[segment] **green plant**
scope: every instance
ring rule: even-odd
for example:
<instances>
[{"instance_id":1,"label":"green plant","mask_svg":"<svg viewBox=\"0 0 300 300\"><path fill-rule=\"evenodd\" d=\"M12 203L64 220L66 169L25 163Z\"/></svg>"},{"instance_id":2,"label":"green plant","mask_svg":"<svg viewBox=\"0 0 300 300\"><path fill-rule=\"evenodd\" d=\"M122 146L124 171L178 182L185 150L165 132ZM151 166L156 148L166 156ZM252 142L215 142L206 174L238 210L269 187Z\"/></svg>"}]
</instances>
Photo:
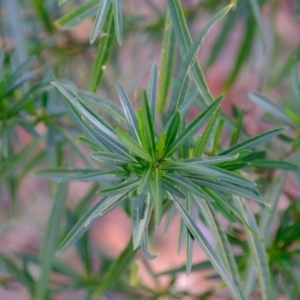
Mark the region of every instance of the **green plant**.
<instances>
[{"instance_id":1,"label":"green plant","mask_svg":"<svg viewBox=\"0 0 300 300\"><path fill-rule=\"evenodd\" d=\"M207 0L191 9L185 8L179 0L167 0L167 11L162 11L153 0L142 3L153 13L146 26L142 17L132 17L125 1L117 0L89 1L85 3L69 1L60 7L47 5L46 1L30 1L29 13L36 19L15 21L23 6L14 0L7 4L11 19L3 18L13 27L16 54L0 52L0 68L13 70L0 78L1 165L0 182L17 208L22 184L28 172L34 170L36 178L60 182L51 185L51 195L55 195L52 211L48 220L41 251L36 249L30 253L18 252L11 256L0 254L2 286L8 286L12 277L26 287L32 299L55 299L56 294L71 290L83 290L85 299L97 299L101 296L113 297L117 293L127 299L146 299L194 297L204 299L227 287L231 299L249 299L257 294L260 299L276 299L283 293L290 299L298 299L298 246L299 208L293 195L288 197L294 202L283 212L278 211L279 198L285 188L286 171L293 171L298 177L299 116L290 109L284 110L257 92L249 93L250 99L259 104L281 124L269 117L265 119L279 126L285 124L288 128L279 127L251 137L245 129L245 110L232 106L234 119L224 113L221 106L224 96L213 97L198 61L198 51L212 26L225 17L220 33L205 64L207 69L216 62L234 28L242 22L246 33L223 87L227 91L231 91L255 48L256 32L263 50L267 45L266 35L260 10L268 1L237 1L223 8L210 19L194 39L188 29L189 22L195 22L199 13L218 10L224 4ZM161 66L152 65L147 87L135 91L134 100L130 100L122 85L116 82L121 63L118 58L124 44L138 28L153 44L163 34ZM132 222L132 239L115 261L102 253L93 254L93 242L88 232L91 226L117 206L121 207ZM149 250L155 230L166 224L166 233L172 225L176 213L181 217L178 250L186 249L186 264L182 267L158 273L153 271L148 261L158 257ZM177 274L185 271L187 275L198 270L214 270L210 279L222 280L227 284L201 295L196 295L189 291L177 291ZM75 207L71 208L66 204L68 183L73 181L94 183ZM76 41L69 31L91 18L95 17L90 38L94 46ZM56 256L56 251L62 252L74 245L82 267L81 271ZM28 59L25 37L19 32L30 29L50 37L49 42L34 36L28 51L37 55L37 59ZM139 259L154 282L154 286L145 284L138 276L137 257L139 249L144 253ZM292 86L295 99L299 100L299 81L295 56L286 66L293 64ZM209 260L198 264L193 263L194 241L201 246ZM28 147L19 142L17 132L21 126L29 133L32 141ZM36 69L55 67L41 78L33 71L23 74L33 62ZM217 246L212 246L199 223L209 227ZM163 288L160 284L161 275L170 276L170 282ZM137 46L146 49L150 46L137 36ZM38 265L40 272L37 277L31 270L32 265ZM93 261L97 255L103 264L96 268ZM67 278L64 283L51 280L62 275ZM116 85L121 106L114 102ZM255 214L250 207L254 201L259 208ZM190 117L192 107L202 112ZM93 195L100 194L100 199L92 205ZM134 87L141 74L130 79ZM99 85L106 96L100 97L97 93ZM272 151L270 144L280 148L281 152ZM280 83L285 66L276 79ZM55 22L62 10L68 12ZM148 69L148 65L140 65L141 72ZM62 76L74 80L53 79ZM177 69L177 46L180 57ZM117 79L123 84L126 76ZM111 69L107 73L106 68L111 62ZM224 229L224 221L231 225ZM43 57L52 58L43 62ZM275 221L278 214L279 226ZM34 22L40 24L37 30Z\"/></svg>"}]
</instances>

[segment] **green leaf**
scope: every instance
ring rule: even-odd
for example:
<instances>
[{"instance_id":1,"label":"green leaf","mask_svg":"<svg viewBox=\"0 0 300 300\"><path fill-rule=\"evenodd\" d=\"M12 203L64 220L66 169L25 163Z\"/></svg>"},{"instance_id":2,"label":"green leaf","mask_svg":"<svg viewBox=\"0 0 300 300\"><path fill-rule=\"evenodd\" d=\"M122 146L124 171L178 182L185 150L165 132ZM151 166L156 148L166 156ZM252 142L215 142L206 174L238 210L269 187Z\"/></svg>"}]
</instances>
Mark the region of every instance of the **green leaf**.
<instances>
[{"instance_id":1,"label":"green leaf","mask_svg":"<svg viewBox=\"0 0 300 300\"><path fill-rule=\"evenodd\" d=\"M95 298L97 298L102 295L110 288L114 285L117 284L121 276L126 272L128 267L133 260L135 259L137 252L137 250L133 250L132 247L131 240L126 247L116 260L114 261L108 269L102 276L100 283L95 290L93 294Z\"/></svg>"},{"instance_id":2,"label":"green leaf","mask_svg":"<svg viewBox=\"0 0 300 300\"><path fill-rule=\"evenodd\" d=\"M152 175L152 171L153 171L151 166L149 166L147 170L145 170L140 180L139 184L137 188L137 194L139 195L143 195L149 188Z\"/></svg>"},{"instance_id":3,"label":"green leaf","mask_svg":"<svg viewBox=\"0 0 300 300\"><path fill-rule=\"evenodd\" d=\"M293 163L283 161L269 160L259 160L257 161L251 161L251 163L250 165L254 167L266 169L278 169L295 171L299 171L299 166Z\"/></svg>"},{"instance_id":4,"label":"green leaf","mask_svg":"<svg viewBox=\"0 0 300 300\"><path fill-rule=\"evenodd\" d=\"M164 147L165 152L173 142L175 139L178 133L178 128L180 127L181 115L179 111L176 111L173 116L171 120L170 119L170 124L166 133ZM164 138L164 135L162 135L161 138ZM160 141L159 139L158 144Z\"/></svg>"},{"instance_id":5,"label":"green leaf","mask_svg":"<svg viewBox=\"0 0 300 300\"><path fill-rule=\"evenodd\" d=\"M257 104L261 107L269 114L277 119L286 125L294 127L298 127L297 123L296 123L285 113L283 108L277 104L269 100L269 99L258 92L252 92L248 95L250 100Z\"/></svg>"},{"instance_id":6,"label":"green leaf","mask_svg":"<svg viewBox=\"0 0 300 300\"><path fill-rule=\"evenodd\" d=\"M162 114L165 110L166 102L167 104L168 95L172 80L172 75L175 63L175 55L176 51L175 38L174 32L172 27L172 23L170 17L170 13L168 9L165 20L162 47L162 53L160 77L158 93L158 105L157 111Z\"/></svg>"},{"instance_id":7,"label":"green leaf","mask_svg":"<svg viewBox=\"0 0 300 300\"><path fill-rule=\"evenodd\" d=\"M226 89L229 90L235 82L238 77L243 66L250 56L254 39L255 35L255 23L254 18L250 15L249 14L248 19L246 25L245 32L243 36L244 37L240 45L240 46L235 62L234 66L225 84Z\"/></svg>"},{"instance_id":8,"label":"green leaf","mask_svg":"<svg viewBox=\"0 0 300 300\"><path fill-rule=\"evenodd\" d=\"M112 100L104 99L95 94L85 91L79 91L78 95L85 101L83 102L89 103L94 106L96 106L110 116L116 121L121 124L126 124L126 120L123 113L122 108L114 102Z\"/></svg>"},{"instance_id":9,"label":"green leaf","mask_svg":"<svg viewBox=\"0 0 300 300\"><path fill-rule=\"evenodd\" d=\"M0 177L0 182L8 178L15 172L18 167L23 165L27 161L28 157L32 155L37 148L40 143L41 143L41 139L37 138L39 139L36 139L31 143L27 146L22 149L19 153L15 153L9 156L6 160L2 161L1 160Z\"/></svg>"},{"instance_id":10,"label":"green leaf","mask_svg":"<svg viewBox=\"0 0 300 300\"><path fill-rule=\"evenodd\" d=\"M265 51L266 45L266 41L264 35L263 21L262 17L261 12L258 1L256 0L251 0L249 1L252 8L253 13L256 21L256 23L258 27L261 40L262 44L263 51Z\"/></svg>"},{"instance_id":11,"label":"green leaf","mask_svg":"<svg viewBox=\"0 0 300 300\"><path fill-rule=\"evenodd\" d=\"M162 216L162 202L163 200L161 190L161 186L160 182L161 178L159 173L159 169L156 168L154 171L154 177L151 182L151 197L153 201L154 211L155 228L156 227L158 227L160 223Z\"/></svg>"},{"instance_id":12,"label":"green leaf","mask_svg":"<svg viewBox=\"0 0 300 300\"><path fill-rule=\"evenodd\" d=\"M180 146L184 144L201 128L212 115L220 104L222 100L223 99L218 99L212 103L207 109L190 124L185 129L166 150L165 157L169 156L177 150Z\"/></svg>"},{"instance_id":13,"label":"green leaf","mask_svg":"<svg viewBox=\"0 0 300 300\"><path fill-rule=\"evenodd\" d=\"M136 188L139 183L139 180L132 180L134 181L125 182L121 184L116 185L116 186L100 190L96 193L103 195L112 196L120 194L127 194L134 189Z\"/></svg>"},{"instance_id":14,"label":"green leaf","mask_svg":"<svg viewBox=\"0 0 300 300\"><path fill-rule=\"evenodd\" d=\"M50 218L49 217L47 228L45 234L45 239L43 243L43 249L41 253L40 263L41 267L40 272L40 276L36 288L36 300L44 300L46 297L47 291L49 287L49 282L51 270L53 267L53 262L59 236L61 222L64 211L67 194L67 188L66 184L60 184L57 189L55 202L53 206Z\"/></svg>"},{"instance_id":15,"label":"green leaf","mask_svg":"<svg viewBox=\"0 0 300 300\"><path fill-rule=\"evenodd\" d=\"M138 132L138 123L136 115L133 107L125 91L122 86L119 83L118 86L119 96L123 109L127 122L128 128L132 137L138 141L141 145L141 143Z\"/></svg>"},{"instance_id":16,"label":"green leaf","mask_svg":"<svg viewBox=\"0 0 300 300\"><path fill-rule=\"evenodd\" d=\"M147 94L144 90L141 102L142 115L143 129L146 131L144 132L147 144L146 148L153 159L154 161L156 158L156 153L155 134L153 120L152 121L151 113L147 96Z\"/></svg>"},{"instance_id":17,"label":"green leaf","mask_svg":"<svg viewBox=\"0 0 300 300\"><path fill-rule=\"evenodd\" d=\"M105 21L103 25L103 33L100 39L97 52L96 57L94 61L91 77L90 90L95 93L96 92L101 81L109 59L111 53L113 48L114 40L114 34L115 26L113 18L113 10L114 9L110 8L107 14Z\"/></svg>"},{"instance_id":18,"label":"green leaf","mask_svg":"<svg viewBox=\"0 0 300 300\"><path fill-rule=\"evenodd\" d=\"M256 147L261 144L269 141L281 133L285 130L285 127L281 128L279 128L268 131L254 137L247 139L247 140L235 145L224 151L220 153L220 155L231 154L232 154L245 150L252 149Z\"/></svg>"},{"instance_id":19,"label":"green leaf","mask_svg":"<svg viewBox=\"0 0 300 300\"><path fill-rule=\"evenodd\" d=\"M210 202L214 201L206 194L195 184L189 179L183 176L175 174L165 174L164 177L164 179L166 179L171 183L174 185L184 189L185 190L206 200Z\"/></svg>"},{"instance_id":20,"label":"green leaf","mask_svg":"<svg viewBox=\"0 0 300 300\"><path fill-rule=\"evenodd\" d=\"M216 128L215 135L214 133L213 146L212 153L215 155L217 152L219 148L219 144L223 128L225 123L225 119L223 118L221 119L220 119ZM227 120L228 122L228 119Z\"/></svg>"},{"instance_id":21,"label":"green leaf","mask_svg":"<svg viewBox=\"0 0 300 300\"><path fill-rule=\"evenodd\" d=\"M270 188L270 192L268 196L269 202L271 206L271 210L262 210L260 214L261 215L260 220L259 227L260 233L263 238L263 239L267 246L270 242L271 237L272 233L272 227L273 221L277 213L277 205L284 188L286 177L286 172L282 172L279 178L274 178L272 182L272 184Z\"/></svg>"},{"instance_id":22,"label":"green leaf","mask_svg":"<svg viewBox=\"0 0 300 300\"><path fill-rule=\"evenodd\" d=\"M138 221L137 228L136 236L133 237L133 248L134 250L138 248L142 242L144 232L147 228L152 215L153 205L153 204L150 200L149 194L147 194L145 198L143 210L142 215L142 219Z\"/></svg>"},{"instance_id":23,"label":"green leaf","mask_svg":"<svg viewBox=\"0 0 300 300\"><path fill-rule=\"evenodd\" d=\"M209 176L214 177L220 176L220 173L217 168L213 169L210 167L204 166L200 164L197 165L180 161L166 161L164 166L160 169L171 171L182 172L197 174L205 176Z\"/></svg>"},{"instance_id":24,"label":"green leaf","mask_svg":"<svg viewBox=\"0 0 300 300\"><path fill-rule=\"evenodd\" d=\"M80 219L72 229L68 233L59 246L57 250L59 253L63 252L76 243L79 238L98 220L114 208L123 202L126 198L123 194L115 196L109 197L104 197L88 210Z\"/></svg>"},{"instance_id":25,"label":"green leaf","mask_svg":"<svg viewBox=\"0 0 300 300\"><path fill-rule=\"evenodd\" d=\"M115 29L117 38L119 45L122 45L122 0L112 0L113 8L114 8L115 26L116 24Z\"/></svg>"},{"instance_id":26,"label":"green leaf","mask_svg":"<svg viewBox=\"0 0 300 300\"><path fill-rule=\"evenodd\" d=\"M119 180L118 174L115 170L109 171L104 171L96 169L90 169L68 168L47 168L49 169L40 170L35 172L35 176L39 178L39 179L48 180L59 182L76 181L110 181Z\"/></svg>"},{"instance_id":27,"label":"green leaf","mask_svg":"<svg viewBox=\"0 0 300 300\"><path fill-rule=\"evenodd\" d=\"M212 117L206 127L203 134L199 139L195 148L194 152L194 156L197 157L201 156L203 153L207 145L214 126L220 111L220 108L216 110L212 116Z\"/></svg>"},{"instance_id":28,"label":"green leaf","mask_svg":"<svg viewBox=\"0 0 300 300\"><path fill-rule=\"evenodd\" d=\"M186 163L195 164L211 165L218 164L224 162L232 161L237 159L240 158L238 153L237 155L219 156L214 156L205 158L199 157L188 159L183 159L179 161Z\"/></svg>"},{"instance_id":29,"label":"green leaf","mask_svg":"<svg viewBox=\"0 0 300 300\"><path fill-rule=\"evenodd\" d=\"M242 186L244 187L237 186L233 184L226 182L216 180L212 180L204 178L200 178L191 176L184 176L196 184L200 186L202 186L210 188L210 189L219 191L231 194L244 196L252 199L267 206L269 206L269 205L261 196L255 189L248 187Z\"/></svg>"},{"instance_id":30,"label":"green leaf","mask_svg":"<svg viewBox=\"0 0 300 300\"><path fill-rule=\"evenodd\" d=\"M147 229L144 229L143 239L142 241L141 248L143 252L143 253L148 260L152 260L156 258L157 258L158 254L159 253L155 254L151 254L148 249L149 247L148 237L148 233Z\"/></svg>"},{"instance_id":31,"label":"green leaf","mask_svg":"<svg viewBox=\"0 0 300 300\"><path fill-rule=\"evenodd\" d=\"M57 20L54 24L58 27L62 27L65 29L73 29L87 19L93 17L96 13L95 9L99 3L99 0L91 0L81 5L70 11L62 17Z\"/></svg>"},{"instance_id":32,"label":"green leaf","mask_svg":"<svg viewBox=\"0 0 300 300\"><path fill-rule=\"evenodd\" d=\"M244 109L240 109L242 110L239 110L236 122L232 131L231 138L230 146L237 144L239 139L240 134L242 131L243 125Z\"/></svg>"},{"instance_id":33,"label":"green leaf","mask_svg":"<svg viewBox=\"0 0 300 300\"><path fill-rule=\"evenodd\" d=\"M217 244L218 253L220 253L221 258L229 273L233 279L241 295L242 294L241 281L238 270L236 262L226 233L223 229L217 218L216 212L210 204L202 201L197 201L200 205L202 213L204 217L207 221L207 223L212 231L216 240Z\"/></svg>"},{"instance_id":34,"label":"green leaf","mask_svg":"<svg viewBox=\"0 0 300 300\"><path fill-rule=\"evenodd\" d=\"M183 63L180 69L173 89L173 93L169 107L168 118L170 118L178 108L183 101L185 97L181 95L186 95L186 90L188 86L186 82L188 75L189 70L194 63L195 58L200 47L205 37L209 31L212 26L218 21L222 19L230 9L232 5L229 5L222 10L213 17L208 23L200 32L197 36L194 41L189 48L188 52L185 54L184 58ZM170 0L169 3L170 6ZM173 1L176 2L178 1ZM174 26L174 21L173 24Z\"/></svg>"},{"instance_id":35,"label":"green leaf","mask_svg":"<svg viewBox=\"0 0 300 300\"><path fill-rule=\"evenodd\" d=\"M67 1L68 0L58 0L58 5L61 5Z\"/></svg>"},{"instance_id":36,"label":"green leaf","mask_svg":"<svg viewBox=\"0 0 300 300\"><path fill-rule=\"evenodd\" d=\"M147 93L150 104L151 115L152 117L153 123L155 123L156 106L157 92L158 73L157 65L155 63L152 67L149 80L147 89Z\"/></svg>"},{"instance_id":37,"label":"green leaf","mask_svg":"<svg viewBox=\"0 0 300 300\"><path fill-rule=\"evenodd\" d=\"M174 203L177 209L181 216L184 220L186 225L195 239L199 244L204 251L214 267L220 275L236 299L242 300L240 293L231 276L228 272L224 264L218 255L214 250L203 234L199 229L189 214L185 210L179 202L174 198Z\"/></svg>"},{"instance_id":38,"label":"green leaf","mask_svg":"<svg viewBox=\"0 0 300 300\"><path fill-rule=\"evenodd\" d=\"M181 56L183 60L192 44L192 39L189 32L186 22L185 22L183 10L181 5L180 0L168 0L168 5L176 38L179 48ZM210 93L203 74L197 61L191 71L191 75L199 92L201 96L204 100L207 105L208 105L213 101L213 97Z\"/></svg>"},{"instance_id":39,"label":"green leaf","mask_svg":"<svg viewBox=\"0 0 300 300\"><path fill-rule=\"evenodd\" d=\"M146 160L147 161L152 162L153 160L153 159L147 151L134 139L129 135L123 131L118 129L117 130L117 134L122 143L128 148L128 150L132 152L133 154L138 156Z\"/></svg>"},{"instance_id":40,"label":"green leaf","mask_svg":"<svg viewBox=\"0 0 300 300\"><path fill-rule=\"evenodd\" d=\"M103 0L99 3L98 8L98 9L95 20L91 35L90 40L91 45L96 39L100 32L101 32L104 21L107 16L111 3L112 0Z\"/></svg>"},{"instance_id":41,"label":"green leaf","mask_svg":"<svg viewBox=\"0 0 300 300\"><path fill-rule=\"evenodd\" d=\"M255 238L251 232L246 227L246 232L247 238L251 253L251 264L253 265L252 261L254 257L254 260L257 271L256 273L259 281L261 297L264 300L271 300L275 299L273 293L269 267L268 257L266 251L265 246L262 241ZM244 218L253 230L260 236L259 230L256 223L255 218L250 210L246 205L244 199L240 198L236 198L236 205L240 210Z\"/></svg>"},{"instance_id":42,"label":"green leaf","mask_svg":"<svg viewBox=\"0 0 300 300\"><path fill-rule=\"evenodd\" d=\"M134 162L136 161L125 158L122 156L114 153L106 152L94 152L90 154L92 158L93 158L98 161L102 162L108 165L113 165L122 166L127 165L130 163Z\"/></svg>"},{"instance_id":43,"label":"green leaf","mask_svg":"<svg viewBox=\"0 0 300 300\"><path fill-rule=\"evenodd\" d=\"M298 108L300 108L300 84L299 80L298 69L297 59L296 56L293 60L293 63L291 67L291 84L292 90L296 104L297 104Z\"/></svg>"},{"instance_id":44,"label":"green leaf","mask_svg":"<svg viewBox=\"0 0 300 300\"><path fill-rule=\"evenodd\" d=\"M3 269L15 278L25 286L31 292L33 291L34 285L35 283L32 278L27 275L29 274L26 274L25 270L20 270L20 268L11 260L6 257L2 254L0 252L0 261L1 269Z\"/></svg>"}]
</instances>

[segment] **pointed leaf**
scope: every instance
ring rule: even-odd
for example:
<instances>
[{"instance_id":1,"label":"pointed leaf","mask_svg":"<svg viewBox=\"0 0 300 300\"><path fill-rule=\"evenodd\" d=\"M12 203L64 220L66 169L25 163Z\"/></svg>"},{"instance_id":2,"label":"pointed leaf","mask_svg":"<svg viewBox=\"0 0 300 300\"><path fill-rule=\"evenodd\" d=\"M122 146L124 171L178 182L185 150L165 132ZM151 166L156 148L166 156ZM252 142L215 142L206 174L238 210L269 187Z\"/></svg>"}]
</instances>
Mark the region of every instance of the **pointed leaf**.
<instances>
[{"instance_id":1,"label":"pointed leaf","mask_svg":"<svg viewBox=\"0 0 300 300\"><path fill-rule=\"evenodd\" d=\"M112 3L114 8L115 26L116 24L115 29L117 38L119 45L122 45L122 0L112 0Z\"/></svg>"},{"instance_id":2,"label":"pointed leaf","mask_svg":"<svg viewBox=\"0 0 300 300\"><path fill-rule=\"evenodd\" d=\"M152 117L153 123L155 122L156 106L157 91L158 73L157 65L155 63L152 67L147 90L148 97L150 104L151 115Z\"/></svg>"},{"instance_id":3,"label":"pointed leaf","mask_svg":"<svg viewBox=\"0 0 300 300\"><path fill-rule=\"evenodd\" d=\"M174 198L174 202L177 209L181 216L184 220L186 225L195 239L199 244L204 251L214 267L227 285L230 290L236 299L242 300L240 293L231 276L228 272L224 264L218 255L214 250L203 234L199 229L189 214L185 210L179 202Z\"/></svg>"}]
</instances>

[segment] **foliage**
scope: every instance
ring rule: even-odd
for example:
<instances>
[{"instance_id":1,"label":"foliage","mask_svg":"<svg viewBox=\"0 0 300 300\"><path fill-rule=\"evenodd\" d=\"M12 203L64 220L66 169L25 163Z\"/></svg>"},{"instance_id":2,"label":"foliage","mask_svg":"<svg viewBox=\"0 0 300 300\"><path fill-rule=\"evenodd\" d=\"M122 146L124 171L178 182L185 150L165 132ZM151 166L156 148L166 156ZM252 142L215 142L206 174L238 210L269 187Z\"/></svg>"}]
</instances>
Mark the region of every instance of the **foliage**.
<instances>
[{"instance_id":1,"label":"foliage","mask_svg":"<svg viewBox=\"0 0 300 300\"><path fill-rule=\"evenodd\" d=\"M12 279L26 288L32 299L55 299L56 295L70 290L83 291L85 299L113 298L116 293L127 299L183 298L187 296L206 299L222 290L233 299L250 299L256 295L261 299L272 300L284 295L289 299L299 299L299 207L296 197L285 188L287 172L292 172L299 181L299 108L300 86L298 72L298 48L275 75L263 69L268 85L284 85L285 74L290 74L288 97L295 101L284 106L275 103L259 92L253 91L247 96L267 113L261 119L274 127L252 136L246 130L245 109L232 106L234 119L223 111L225 94L214 97L206 81L201 65L205 72L219 60L235 27L244 27L244 35L222 89L229 94L242 76L242 72L254 55L258 43L263 51L268 51L268 33L265 28L262 8L266 5L272 6L271 1L203 1L192 9L184 6L184 1L170 0L160 7L155 0L142 2L136 7L147 7L150 17L130 12L130 4L123 0L58 1L27 1L28 7L17 0L10 0L3 3L1 27L6 41L13 41L13 51L5 44L0 54L0 187L2 195L9 200L9 212L1 221L1 235L10 230L12 220L18 221L23 212L20 198L29 173L41 180L53 181L48 192L54 200L40 249L28 253L20 250L8 256L4 250L0 255L1 285L8 288ZM95 251L94 241L89 234L91 226L118 206L131 218L132 238L116 259ZM180 215L181 223L178 244L179 251L186 245L186 265L159 273L153 271L150 262L159 255L151 251L154 233L164 224L167 231L176 221L175 214ZM122 50L131 38L136 40L133 48L137 48L132 57L159 45L162 49L160 66L152 65L147 84L134 92L134 97L130 101L127 77L134 88L151 65L139 65L138 75L122 72ZM178 273L211 270L210 280L222 280L225 284L200 295L177 289ZM71 187L68 182L92 182L86 195L73 207L66 203ZM204 64L200 63L198 51L215 23L223 24ZM76 247L76 258L82 263L81 271L61 258L60 254L72 246ZM78 41L72 30L93 18L88 40ZM197 264L193 260L194 242L198 242L208 260ZM193 38L189 30L199 16L211 15ZM146 285L139 275L138 262L144 266L155 285ZM277 208L284 192L291 202L283 212ZM160 276L170 276L169 284L161 288ZM203 226L209 229L217 246L212 245ZM100 267L93 264L96 257L101 259ZM32 271L33 265L38 266L39 275ZM101 198L92 204L95 193ZM61 276L67 279L61 282L55 279ZM117 87L119 103L113 87Z\"/></svg>"}]
</instances>

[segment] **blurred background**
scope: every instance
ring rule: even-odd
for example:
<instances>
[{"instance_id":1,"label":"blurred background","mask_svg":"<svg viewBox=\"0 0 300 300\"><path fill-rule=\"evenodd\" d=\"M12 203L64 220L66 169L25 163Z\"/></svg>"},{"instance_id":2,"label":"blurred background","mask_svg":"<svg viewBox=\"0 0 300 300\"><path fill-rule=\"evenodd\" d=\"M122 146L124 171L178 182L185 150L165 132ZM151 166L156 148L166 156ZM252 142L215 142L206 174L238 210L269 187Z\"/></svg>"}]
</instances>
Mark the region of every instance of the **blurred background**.
<instances>
[{"instance_id":1,"label":"blurred background","mask_svg":"<svg viewBox=\"0 0 300 300\"><path fill-rule=\"evenodd\" d=\"M63 17L87 1L70 0L58 7L58 0L1 0L0 6L0 197L0 300L12 299L16 300L31 299L30 288L40 272L38 261L46 234L47 224L57 192L57 186L34 176L35 170L45 167L64 166L95 166L88 156L91 150L77 138L82 135L67 114L58 94L50 84L53 79L60 78L71 80L82 90L90 90L93 66L101 36L90 46L90 36L97 6L93 5L80 18L65 22ZM275 126L263 120L264 111L256 104L249 100L248 93L254 90L259 91L277 103L294 111L297 107L291 74L292 66L299 67L300 49L300 0L258 0L259 18L255 13L249 1L239 0L224 20L212 28L199 52L198 58L213 96L226 95L222 107L224 112L234 119L239 109L244 109L244 128L249 135L254 135ZM117 82L122 83L132 101L138 101L140 91L146 87L152 63L157 63L160 70L162 51L162 41L165 24L166 1L154 0L148 1L132 0L123 2L123 42L121 46L114 40L109 60L105 66L101 82L96 89L96 95L119 103L116 86ZM169 295L159 298L161 291L171 289L178 299L230 299L230 295L223 291L221 283L210 278L211 270L194 272L187 278L184 272L174 277L152 275L185 265L185 250L176 253L180 224L176 215L168 234L164 235L165 223L154 234L151 252L160 254L157 259L147 262L141 254L129 267L130 284L111 288L109 293L102 299L174 299ZM84 238L89 240L90 262L85 262L84 254L74 247L56 257L57 265L51 275L51 285L54 291L47 299L89 299L85 286L72 288L72 282L89 268L100 274L117 258L131 240L131 222L125 211L118 207L95 224ZM95 194L100 184L76 182L68 184L64 213L67 217L62 223L59 237L63 236L90 203L99 199ZM225 0L182 0L182 6L193 38L214 14L230 2ZM279 211L283 211L292 205L299 196L298 181L295 175L289 175L279 203ZM195 244L194 259L196 263L207 260L202 250ZM177 74L181 59L178 50L175 54L176 66L173 73ZM204 225L200 225L210 241L214 246L214 239ZM195 106L188 115L193 118L201 111ZM107 117L104 109L101 114ZM268 173L263 179L268 180ZM289 134L295 136L298 132Z\"/></svg>"}]
</instances>

